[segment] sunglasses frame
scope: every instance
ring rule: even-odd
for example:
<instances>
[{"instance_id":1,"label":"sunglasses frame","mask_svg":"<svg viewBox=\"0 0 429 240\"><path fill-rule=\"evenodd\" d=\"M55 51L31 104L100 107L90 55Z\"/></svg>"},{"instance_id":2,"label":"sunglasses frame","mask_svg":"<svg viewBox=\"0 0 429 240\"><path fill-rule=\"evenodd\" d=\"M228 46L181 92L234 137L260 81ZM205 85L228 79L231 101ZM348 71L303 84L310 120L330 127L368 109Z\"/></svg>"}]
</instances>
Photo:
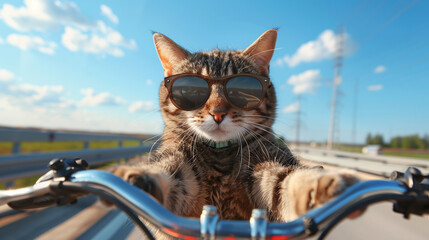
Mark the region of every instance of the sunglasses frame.
<instances>
[{"instance_id":1,"label":"sunglasses frame","mask_svg":"<svg viewBox=\"0 0 429 240\"><path fill-rule=\"evenodd\" d=\"M168 91L168 96L173 104L179 109L187 111L191 111L199 108L203 106L207 101L210 96L213 84L222 84L224 94L227 100L233 107L244 110L249 110L254 109L260 106L260 105L265 99L268 88L271 88L272 85L269 77L260 75L250 74L244 73L231 75L224 77L220 78L216 78L202 75L198 74L187 73L185 74L180 74L169 76L164 78L164 85ZM200 78L204 80L208 83L209 93L207 99L200 105L194 108L189 109L185 109L177 105L173 98L172 93L172 86L174 82L178 79L184 77L195 77ZM257 79L261 83L262 87L262 97L258 104L250 108L244 108L236 106L230 99L227 93L226 85L229 80L236 77L251 77Z\"/></svg>"}]
</instances>

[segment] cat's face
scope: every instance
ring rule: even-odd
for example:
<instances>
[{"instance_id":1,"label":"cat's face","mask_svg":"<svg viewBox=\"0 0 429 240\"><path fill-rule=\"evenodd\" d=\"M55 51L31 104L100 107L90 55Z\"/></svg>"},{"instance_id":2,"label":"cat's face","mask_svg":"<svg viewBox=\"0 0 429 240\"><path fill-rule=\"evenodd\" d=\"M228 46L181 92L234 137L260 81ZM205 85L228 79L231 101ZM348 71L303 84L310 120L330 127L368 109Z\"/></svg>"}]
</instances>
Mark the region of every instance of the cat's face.
<instances>
[{"instance_id":1,"label":"cat's face","mask_svg":"<svg viewBox=\"0 0 429 240\"><path fill-rule=\"evenodd\" d=\"M172 102L171 93L163 83L160 89L160 102L161 110L166 127L173 134L179 134L177 139L189 135L196 135L216 142L245 140L247 136L265 135L265 131L269 131L274 119L276 101L274 89L270 83L266 85L260 103L249 109L240 108L230 102L224 84L215 81L211 85L207 101L196 109L186 110L180 108ZM166 77L182 74L192 74L211 79L217 79L243 73L258 76L268 76L269 62L273 53L277 31L269 30L244 51L221 51L217 49L209 52L200 52L191 54L163 35L158 33L154 34L155 44L164 69L164 73Z\"/></svg>"}]
</instances>

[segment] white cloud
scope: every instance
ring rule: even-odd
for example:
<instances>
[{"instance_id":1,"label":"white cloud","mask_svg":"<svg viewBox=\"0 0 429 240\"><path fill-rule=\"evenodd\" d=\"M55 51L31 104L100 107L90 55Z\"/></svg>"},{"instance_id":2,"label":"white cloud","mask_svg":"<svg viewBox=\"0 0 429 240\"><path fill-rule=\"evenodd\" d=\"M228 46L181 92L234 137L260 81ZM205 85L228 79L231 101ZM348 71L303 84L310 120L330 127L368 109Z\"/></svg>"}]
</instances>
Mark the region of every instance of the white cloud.
<instances>
[{"instance_id":1,"label":"white cloud","mask_svg":"<svg viewBox=\"0 0 429 240\"><path fill-rule=\"evenodd\" d=\"M75 106L74 102L64 98L65 90L63 86L53 86L47 85L41 86L30 84L21 84L16 81L14 81L15 77L13 73L3 69L0 72L0 109L15 110L20 109L20 111L47 111L47 109L65 109L69 110L74 108Z\"/></svg>"},{"instance_id":2,"label":"white cloud","mask_svg":"<svg viewBox=\"0 0 429 240\"><path fill-rule=\"evenodd\" d=\"M102 14L103 15L107 17L110 21L116 24L120 21L119 20L118 18L109 7L103 4L103 5L100 6L100 7Z\"/></svg>"},{"instance_id":3,"label":"white cloud","mask_svg":"<svg viewBox=\"0 0 429 240\"><path fill-rule=\"evenodd\" d=\"M137 49L136 41L132 39L127 40L117 31L109 27L102 21L97 21L86 18L81 12L75 3L55 0L25 0L23 7L16 7L9 4L4 4L0 11L0 17L7 25L16 30L25 32L30 31L37 31L41 32L52 31L58 31L64 27L64 32L62 35L62 43L69 51L81 51L89 53L105 55L106 54L118 57L124 56L123 48L132 49ZM109 7L102 5L101 8L102 14L107 16L111 21L118 22L118 18L113 13ZM48 46L37 46L38 51L49 54L54 54L53 42L46 42ZM14 44L22 49L29 44L22 43L24 39L21 39L19 44Z\"/></svg>"},{"instance_id":4,"label":"white cloud","mask_svg":"<svg viewBox=\"0 0 429 240\"><path fill-rule=\"evenodd\" d=\"M304 62L313 62L333 58L334 54L336 50L336 43L340 37L339 33L336 35L333 31L328 29L321 33L316 40L310 41L301 45L295 53L291 56L287 55L282 58L276 60L276 65L282 65L285 63L289 65L290 67L294 67ZM354 44L351 38L346 33L345 42L346 40L345 55L349 54L355 49Z\"/></svg>"},{"instance_id":5,"label":"white cloud","mask_svg":"<svg viewBox=\"0 0 429 240\"><path fill-rule=\"evenodd\" d=\"M65 91L63 86L50 86L46 85L44 86L40 86L29 84L20 84L16 85L9 86L9 93L15 98L19 98L27 103L32 105L35 104L60 103L62 102L62 97Z\"/></svg>"},{"instance_id":6,"label":"white cloud","mask_svg":"<svg viewBox=\"0 0 429 240\"><path fill-rule=\"evenodd\" d=\"M15 77L13 73L5 69L0 69L0 82L6 83L8 82L12 82L12 81Z\"/></svg>"},{"instance_id":7,"label":"white cloud","mask_svg":"<svg viewBox=\"0 0 429 240\"><path fill-rule=\"evenodd\" d=\"M150 79L147 79L146 82L147 85L152 85L153 83L154 82Z\"/></svg>"},{"instance_id":8,"label":"white cloud","mask_svg":"<svg viewBox=\"0 0 429 240\"><path fill-rule=\"evenodd\" d=\"M7 94L9 90L9 87L14 83L15 75L11 72L5 69L0 69L0 100L2 95L3 97L5 93Z\"/></svg>"},{"instance_id":9,"label":"white cloud","mask_svg":"<svg viewBox=\"0 0 429 240\"><path fill-rule=\"evenodd\" d=\"M80 30L69 27L66 27L63 35L62 36L62 42L65 47L71 51L82 51L90 53L101 54L108 54L116 57L120 57L124 56L124 52L122 51L120 47L125 47L131 49L135 49L137 45L134 40L125 40L120 33L112 29L107 27L101 21L100 24L101 33L92 32L88 33L81 32Z\"/></svg>"},{"instance_id":10,"label":"white cloud","mask_svg":"<svg viewBox=\"0 0 429 240\"><path fill-rule=\"evenodd\" d=\"M102 105L107 106L118 105L127 103L126 102L126 101L119 97L111 95L111 94L107 92L103 92L98 94L94 94L94 90L90 88L86 89L81 89L81 93L85 95L85 96L78 104L78 106L89 106L93 107Z\"/></svg>"},{"instance_id":11,"label":"white cloud","mask_svg":"<svg viewBox=\"0 0 429 240\"><path fill-rule=\"evenodd\" d=\"M382 73L386 71L386 67L382 65L377 66L374 70L374 73L378 73L376 74L381 73Z\"/></svg>"},{"instance_id":12,"label":"white cloud","mask_svg":"<svg viewBox=\"0 0 429 240\"><path fill-rule=\"evenodd\" d=\"M283 110L284 113L295 113L299 111L300 111L300 106L299 102L297 102L290 104L291 105L285 107Z\"/></svg>"},{"instance_id":13,"label":"white cloud","mask_svg":"<svg viewBox=\"0 0 429 240\"><path fill-rule=\"evenodd\" d=\"M22 84L15 80L16 78L15 74L5 69L0 69L0 85L6 83L4 87L0 86L0 125L24 127L38 127L54 129L68 129L98 131L127 132L132 133L149 133L158 134L162 131L163 125L159 115L149 115L143 119L130 118L128 114L111 114L111 112L89 111L83 108L72 99L67 98L69 95L63 86ZM121 102L125 102L119 98L106 94L94 94L92 89L83 90L87 96L92 96L92 100L96 103Z\"/></svg>"},{"instance_id":14,"label":"white cloud","mask_svg":"<svg viewBox=\"0 0 429 240\"><path fill-rule=\"evenodd\" d=\"M146 112L154 110L155 106L155 104L151 101L139 101L132 103L128 109L130 113L141 112L147 111Z\"/></svg>"},{"instance_id":15,"label":"white cloud","mask_svg":"<svg viewBox=\"0 0 429 240\"><path fill-rule=\"evenodd\" d=\"M107 106L117 105L126 103L126 101L121 98L112 95L106 92L95 94L94 93L93 89L82 89L81 91L85 96L81 101L77 103L73 100L65 98L66 92L63 86L53 86L47 85L41 86L24 83L26 84L10 84L3 89L0 98L0 109L12 110L17 109L30 112L36 111L40 114L49 113L64 113L64 111L79 109L77 107L82 107L89 106L93 107L102 105Z\"/></svg>"},{"instance_id":16,"label":"white cloud","mask_svg":"<svg viewBox=\"0 0 429 240\"><path fill-rule=\"evenodd\" d=\"M295 94L310 93L314 93L315 91L321 84L320 82L322 78L320 72L320 70L308 70L298 75L293 75L288 79L287 83L294 86L293 91Z\"/></svg>"},{"instance_id":17,"label":"white cloud","mask_svg":"<svg viewBox=\"0 0 429 240\"><path fill-rule=\"evenodd\" d=\"M379 85L371 85L367 87L368 91L379 91L383 89L383 85L381 84L377 84Z\"/></svg>"},{"instance_id":18,"label":"white cloud","mask_svg":"<svg viewBox=\"0 0 429 240\"><path fill-rule=\"evenodd\" d=\"M54 30L59 28L63 25L71 25L85 30L91 28L96 27L96 23L83 16L76 4L72 2L48 0L24 0L25 6L21 7L16 7L9 4L4 4L2 9L0 9L0 16L4 21L8 25L12 28L19 31L37 31L44 32L50 30Z\"/></svg>"},{"instance_id":19,"label":"white cloud","mask_svg":"<svg viewBox=\"0 0 429 240\"><path fill-rule=\"evenodd\" d=\"M101 114L97 112L80 109L68 109L46 108L45 109L37 108L27 109L23 110L15 107L15 108L8 109L2 108L2 101L0 97L0 125L24 127L38 127L52 129L60 129L81 130L110 132L137 133L145 133L158 134L162 132L163 124L159 116L149 116L143 120L141 119L130 119L125 116L120 115L116 116L112 116L107 114Z\"/></svg>"},{"instance_id":20,"label":"white cloud","mask_svg":"<svg viewBox=\"0 0 429 240\"><path fill-rule=\"evenodd\" d=\"M81 50L85 52L94 53L99 53L104 52L117 57L121 57L125 54L120 49L110 46L108 40L97 35L94 35L91 37L84 33L83 33L76 29L70 27L66 27L65 32L62 36L62 41L63 45L71 51L77 51Z\"/></svg>"},{"instance_id":21,"label":"white cloud","mask_svg":"<svg viewBox=\"0 0 429 240\"><path fill-rule=\"evenodd\" d=\"M48 42L39 37L32 37L24 35L14 34L10 34L7 38L7 42L11 45L12 45L22 50L26 50L35 49L39 51L40 52L51 55L55 53L55 49L57 46L55 42Z\"/></svg>"}]
</instances>

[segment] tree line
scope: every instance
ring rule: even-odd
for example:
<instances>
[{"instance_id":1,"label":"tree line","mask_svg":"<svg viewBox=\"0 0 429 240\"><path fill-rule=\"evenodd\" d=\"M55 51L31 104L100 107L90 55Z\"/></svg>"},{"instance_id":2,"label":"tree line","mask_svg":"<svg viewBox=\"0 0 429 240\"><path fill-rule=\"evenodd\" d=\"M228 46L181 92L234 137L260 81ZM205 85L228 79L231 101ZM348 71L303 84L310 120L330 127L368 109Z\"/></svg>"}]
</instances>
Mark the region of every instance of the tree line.
<instances>
[{"instance_id":1,"label":"tree line","mask_svg":"<svg viewBox=\"0 0 429 240\"><path fill-rule=\"evenodd\" d=\"M418 135L400 136L394 137L389 141L391 142L385 142L383 137L381 134L377 134L373 136L371 133L368 133L366 140L366 144L369 145L378 145L386 147L398 148L407 149L428 149L429 147L429 135L424 135L426 136L421 137Z\"/></svg>"}]
</instances>

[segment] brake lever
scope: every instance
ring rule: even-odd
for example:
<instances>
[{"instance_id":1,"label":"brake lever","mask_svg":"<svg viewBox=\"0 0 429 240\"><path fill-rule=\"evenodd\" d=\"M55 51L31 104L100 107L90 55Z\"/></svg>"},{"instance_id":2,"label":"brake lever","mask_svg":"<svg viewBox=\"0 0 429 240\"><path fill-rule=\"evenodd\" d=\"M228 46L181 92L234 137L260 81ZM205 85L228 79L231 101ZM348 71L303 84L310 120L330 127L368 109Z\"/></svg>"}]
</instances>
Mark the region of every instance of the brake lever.
<instances>
[{"instance_id":1,"label":"brake lever","mask_svg":"<svg viewBox=\"0 0 429 240\"><path fill-rule=\"evenodd\" d=\"M47 207L55 204L59 206L78 203L76 199L87 194L83 192L72 192L69 190L64 190L62 186L64 181L70 180L70 175L76 172L87 169L89 165L85 160L79 158L67 159L61 159L54 159L49 162L49 168L52 169L39 178L34 186L36 187L42 183L50 182L48 187L49 191L44 195L26 198L21 200L12 201L8 203L9 207L16 209L29 209Z\"/></svg>"},{"instance_id":2,"label":"brake lever","mask_svg":"<svg viewBox=\"0 0 429 240\"><path fill-rule=\"evenodd\" d=\"M399 200L394 203L393 207L393 211L402 214L405 219L409 219L410 214L415 214L420 216L429 213L429 184L423 183L425 179L429 179L429 175L423 175L421 171L414 167L410 167L403 173L396 171L392 173L391 178L392 180L396 180L404 183L408 188L407 195L412 198L405 200Z\"/></svg>"}]
</instances>

